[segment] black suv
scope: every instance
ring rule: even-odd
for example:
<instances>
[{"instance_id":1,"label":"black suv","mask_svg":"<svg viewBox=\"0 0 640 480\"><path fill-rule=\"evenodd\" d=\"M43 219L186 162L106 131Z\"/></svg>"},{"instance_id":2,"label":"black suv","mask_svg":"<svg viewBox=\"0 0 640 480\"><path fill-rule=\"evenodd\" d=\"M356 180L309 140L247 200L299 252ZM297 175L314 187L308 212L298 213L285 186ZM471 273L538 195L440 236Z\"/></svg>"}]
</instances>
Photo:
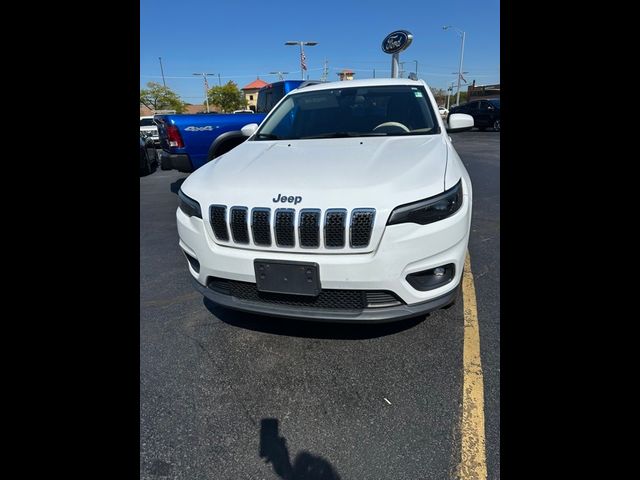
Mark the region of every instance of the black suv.
<instances>
[{"instance_id":1,"label":"black suv","mask_svg":"<svg viewBox=\"0 0 640 480\"><path fill-rule=\"evenodd\" d=\"M474 124L479 130L483 131L487 128L492 128L496 131L500 131L500 99L489 99L487 100L476 100L457 106L451 108L448 114L457 113L462 113L471 115L474 119Z\"/></svg>"}]
</instances>

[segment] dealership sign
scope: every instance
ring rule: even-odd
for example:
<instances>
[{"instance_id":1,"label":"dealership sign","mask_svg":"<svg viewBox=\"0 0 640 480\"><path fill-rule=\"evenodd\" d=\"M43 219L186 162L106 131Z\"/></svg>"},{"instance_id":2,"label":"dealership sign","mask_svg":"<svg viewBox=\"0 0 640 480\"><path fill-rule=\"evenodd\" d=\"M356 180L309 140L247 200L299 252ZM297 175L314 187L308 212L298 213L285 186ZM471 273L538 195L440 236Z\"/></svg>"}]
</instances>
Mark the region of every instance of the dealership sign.
<instances>
[{"instance_id":1,"label":"dealership sign","mask_svg":"<svg viewBox=\"0 0 640 480\"><path fill-rule=\"evenodd\" d=\"M408 48L412 41L413 35L409 32L405 30L398 30L393 32L386 36L382 43L382 49L385 53L390 54L395 54L400 52Z\"/></svg>"}]
</instances>

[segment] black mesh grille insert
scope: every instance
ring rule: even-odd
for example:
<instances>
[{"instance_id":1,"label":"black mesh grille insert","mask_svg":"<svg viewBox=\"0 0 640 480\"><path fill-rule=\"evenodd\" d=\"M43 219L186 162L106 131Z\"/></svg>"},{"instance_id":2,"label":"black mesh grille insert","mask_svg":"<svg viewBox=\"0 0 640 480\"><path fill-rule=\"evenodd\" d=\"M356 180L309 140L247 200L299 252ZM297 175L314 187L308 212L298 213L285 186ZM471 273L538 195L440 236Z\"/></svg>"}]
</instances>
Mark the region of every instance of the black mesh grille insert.
<instances>
[{"instance_id":1,"label":"black mesh grille insert","mask_svg":"<svg viewBox=\"0 0 640 480\"><path fill-rule=\"evenodd\" d=\"M403 304L396 295L391 292L383 291L367 291L366 294L367 306L371 308L372 307L378 307L393 306Z\"/></svg>"},{"instance_id":2,"label":"black mesh grille insert","mask_svg":"<svg viewBox=\"0 0 640 480\"><path fill-rule=\"evenodd\" d=\"M239 243L249 243L249 239L247 223L247 207L232 207L230 210L230 217L231 230L234 242Z\"/></svg>"},{"instance_id":3,"label":"black mesh grille insert","mask_svg":"<svg viewBox=\"0 0 640 480\"><path fill-rule=\"evenodd\" d=\"M218 240L227 241L229 240L229 235L226 220L226 206L218 205L214 205L210 207L210 219L211 225L215 235Z\"/></svg>"},{"instance_id":4,"label":"black mesh grille insert","mask_svg":"<svg viewBox=\"0 0 640 480\"><path fill-rule=\"evenodd\" d=\"M325 244L327 247L340 248L345 246L345 230L346 210L331 209L326 211L325 222Z\"/></svg>"},{"instance_id":5,"label":"black mesh grille insert","mask_svg":"<svg viewBox=\"0 0 640 480\"><path fill-rule=\"evenodd\" d=\"M320 210L309 210L303 209L300 214L299 225L299 236L300 246L305 247L319 247L320 239L319 235L320 223Z\"/></svg>"},{"instance_id":6,"label":"black mesh grille insert","mask_svg":"<svg viewBox=\"0 0 640 480\"><path fill-rule=\"evenodd\" d=\"M256 208L252 210L252 227L253 241L257 245L271 246L270 214L270 209L266 208Z\"/></svg>"},{"instance_id":7,"label":"black mesh grille insert","mask_svg":"<svg viewBox=\"0 0 640 480\"><path fill-rule=\"evenodd\" d=\"M277 246L283 246L292 247L295 245L294 228L294 219L295 211L292 209L278 209L275 213L275 234Z\"/></svg>"},{"instance_id":8,"label":"black mesh grille insert","mask_svg":"<svg viewBox=\"0 0 640 480\"><path fill-rule=\"evenodd\" d=\"M362 310L368 307L377 307L388 306L403 304L392 292L380 291L323 289L317 297L308 297L304 296L259 292L255 283L242 282L214 277L209 277L207 283L208 288L219 293L232 296L242 300L281 305L286 305L298 308L311 308L343 310Z\"/></svg>"},{"instance_id":9,"label":"black mesh grille insert","mask_svg":"<svg viewBox=\"0 0 640 480\"><path fill-rule=\"evenodd\" d=\"M351 216L350 239L350 245L355 248L368 246L371 236L375 215L375 210L371 209L354 209Z\"/></svg>"}]
</instances>

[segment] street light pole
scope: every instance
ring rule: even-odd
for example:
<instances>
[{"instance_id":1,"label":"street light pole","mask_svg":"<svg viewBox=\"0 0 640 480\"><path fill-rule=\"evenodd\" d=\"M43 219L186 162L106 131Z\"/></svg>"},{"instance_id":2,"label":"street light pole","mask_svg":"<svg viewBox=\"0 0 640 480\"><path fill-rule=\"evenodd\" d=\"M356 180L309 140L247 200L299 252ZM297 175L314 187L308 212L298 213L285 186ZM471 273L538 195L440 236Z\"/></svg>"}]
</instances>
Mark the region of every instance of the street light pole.
<instances>
[{"instance_id":1,"label":"street light pole","mask_svg":"<svg viewBox=\"0 0 640 480\"><path fill-rule=\"evenodd\" d=\"M460 82L462 75L463 58L464 54L464 48L466 32L463 31L453 26L450 25L446 26L442 26L443 30L448 30L446 29L452 28L458 32L462 36L461 50L459 67L457 85L457 93L456 104L460 105L459 104L460 92Z\"/></svg>"},{"instance_id":2,"label":"street light pole","mask_svg":"<svg viewBox=\"0 0 640 480\"><path fill-rule=\"evenodd\" d=\"M207 113L210 113L210 111L208 99L208 93L209 87L207 79L207 76L213 76L216 74L210 73L193 73L194 76L198 76L202 75L204 80L205 100Z\"/></svg>"},{"instance_id":3,"label":"street light pole","mask_svg":"<svg viewBox=\"0 0 640 480\"><path fill-rule=\"evenodd\" d=\"M163 82L163 86L166 88L165 78L164 75L162 61L161 57L159 57L159 59L161 71L162 78Z\"/></svg>"},{"instance_id":4,"label":"street light pole","mask_svg":"<svg viewBox=\"0 0 640 480\"><path fill-rule=\"evenodd\" d=\"M300 49L300 61L301 79L304 80L304 72L307 68L304 62L305 59L303 45L310 46L314 46L318 44L318 42L310 41L287 41L284 45L299 45Z\"/></svg>"}]
</instances>

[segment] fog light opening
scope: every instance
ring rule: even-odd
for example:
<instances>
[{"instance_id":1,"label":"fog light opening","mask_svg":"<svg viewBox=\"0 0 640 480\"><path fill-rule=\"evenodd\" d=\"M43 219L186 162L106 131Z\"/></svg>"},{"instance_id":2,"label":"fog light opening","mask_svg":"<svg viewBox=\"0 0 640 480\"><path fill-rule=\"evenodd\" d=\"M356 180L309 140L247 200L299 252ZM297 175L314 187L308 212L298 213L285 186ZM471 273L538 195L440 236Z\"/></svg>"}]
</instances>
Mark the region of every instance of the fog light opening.
<instances>
[{"instance_id":1,"label":"fog light opening","mask_svg":"<svg viewBox=\"0 0 640 480\"><path fill-rule=\"evenodd\" d=\"M452 281L455 276L455 265L451 263L430 269L410 274L406 277L407 282L415 289L421 291L429 291L443 286Z\"/></svg>"}]
</instances>

